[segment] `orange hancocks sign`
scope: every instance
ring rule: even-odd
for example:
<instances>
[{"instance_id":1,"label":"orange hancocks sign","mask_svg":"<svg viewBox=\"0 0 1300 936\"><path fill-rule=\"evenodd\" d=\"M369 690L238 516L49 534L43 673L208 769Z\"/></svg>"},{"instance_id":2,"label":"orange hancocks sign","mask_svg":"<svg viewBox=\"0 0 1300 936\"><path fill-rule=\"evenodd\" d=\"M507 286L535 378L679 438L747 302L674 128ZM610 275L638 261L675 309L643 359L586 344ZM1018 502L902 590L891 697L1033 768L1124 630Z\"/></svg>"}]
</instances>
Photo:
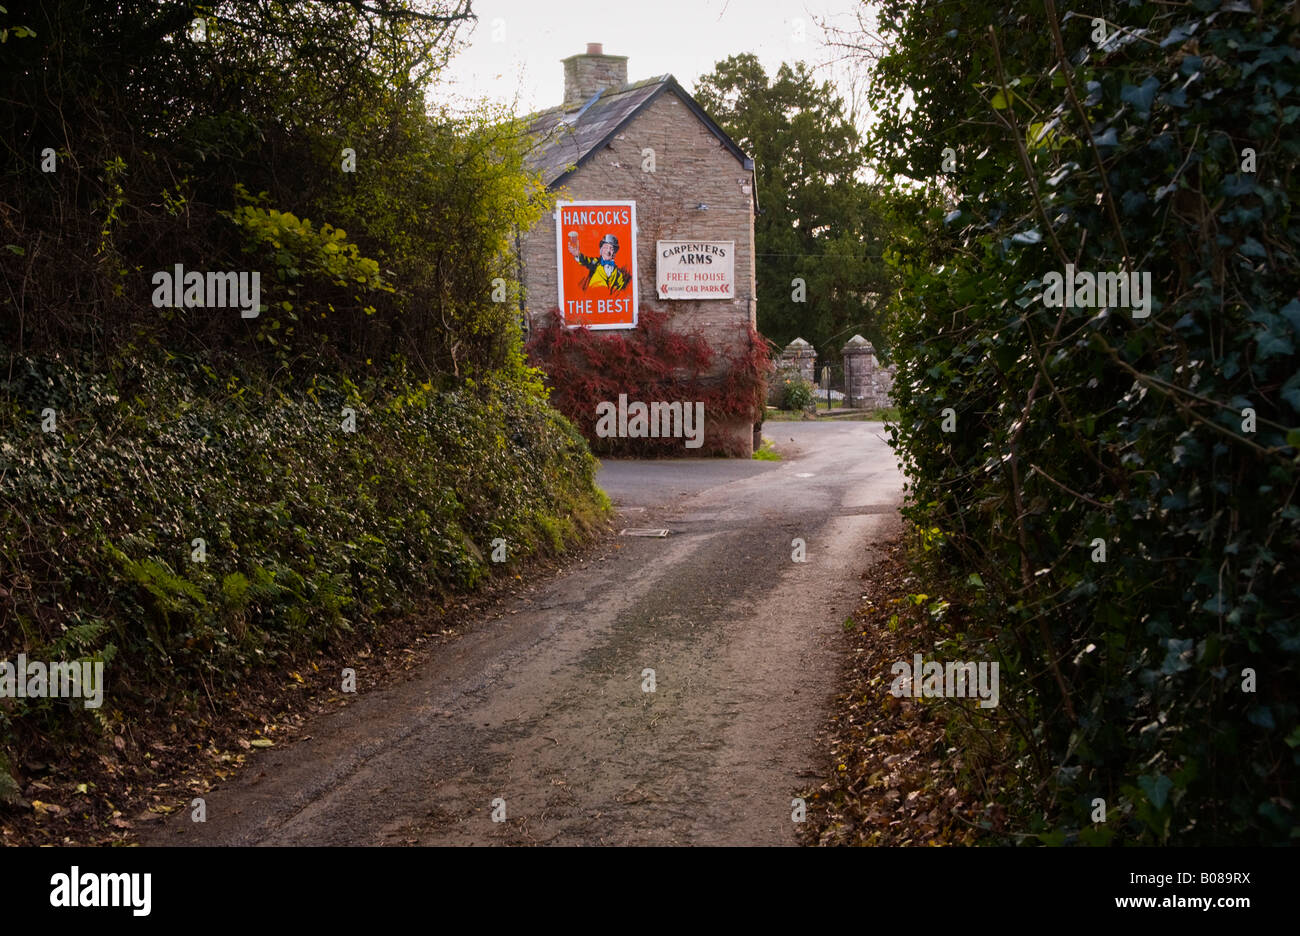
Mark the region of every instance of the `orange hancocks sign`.
<instances>
[{"instance_id":1,"label":"orange hancocks sign","mask_svg":"<svg viewBox=\"0 0 1300 936\"><path fill-rule=\"evenodd\" d=\"M638 310L635 201L611 201L560 202L557 206L557 255L560 311L565 324L571 327L584 325L592 329L624 329L636 327Z\"/></svg>"}]
</instances>

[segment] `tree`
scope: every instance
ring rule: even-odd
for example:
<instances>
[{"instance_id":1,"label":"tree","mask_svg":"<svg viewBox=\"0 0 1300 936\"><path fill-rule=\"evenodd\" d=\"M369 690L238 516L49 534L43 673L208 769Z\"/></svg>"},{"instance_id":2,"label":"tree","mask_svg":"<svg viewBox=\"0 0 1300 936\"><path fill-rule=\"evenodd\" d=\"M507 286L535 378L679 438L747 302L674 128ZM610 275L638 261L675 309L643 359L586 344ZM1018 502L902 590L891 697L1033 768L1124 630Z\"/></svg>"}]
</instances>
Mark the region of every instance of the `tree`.
<instances>
[{"instance_id":1,"label":"tree","mask_svg":"<svg viewBox=\"0 0 1300 936\"><path fill-rule=\"evenodd\" d=\"M458 45L457 30L471 18L468 0L391 0L190 4L127 1L88 17L82 3L52 0L22 24L35 31L6 44L0 63L0 121L16 130L1 142L10 157L0 181L0 203L10 206L0 277L15 285L0 302L0 337L24 351L56 346L112 347L118 338L142 330L176 350L228 348L267 354L278 364L320 357L351 364L402 354L423 373L462 376L518 358L519 342L510 303L492 301L492 282L513 279L506 254L511 232L539 217L543 194L524 166L519 127L503 114L486 110L467 119L428 109L426 98L433 78ZM257 270L263 311L252 319L151 306L151 274L176 264L188 270Z\"/></svg>"},{"instance_id":2,"label":"tree","mask_svg":"<svg viewBox=\"0 0 1300 936\"><path fill-rule=\"evenodd\" d=\"M876 304L889 287L890 273L880 260L886 222L876 202L876 189L862 178L864 155L860 138L829 83L818 84L805 64L783 65L771 80L755 56L747 53L725 59L697 83L696 96L705 109L754 161L759 211L755 224L759 330L782 346L797 336L813 343L822 354L837 358L844 341L856 331L879 341L874 312Z\"/></svg>"}]
</instances>

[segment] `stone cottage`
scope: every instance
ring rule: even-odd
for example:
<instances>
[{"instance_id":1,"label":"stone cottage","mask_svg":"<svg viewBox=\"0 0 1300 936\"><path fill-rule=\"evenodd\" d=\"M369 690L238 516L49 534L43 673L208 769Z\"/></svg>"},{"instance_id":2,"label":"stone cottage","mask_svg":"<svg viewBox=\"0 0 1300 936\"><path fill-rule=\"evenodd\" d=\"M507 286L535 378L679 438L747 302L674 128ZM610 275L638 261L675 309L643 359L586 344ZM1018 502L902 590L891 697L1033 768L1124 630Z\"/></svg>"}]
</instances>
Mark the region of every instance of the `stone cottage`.
<instances>
[{"instance_id":1,"label":"stone cottage","mask_svg":"<svg viewBox=\"0 0 1300 936\"><path fill-rule=\"evenodd\" d=\"M534 142L530 163L557 197L557 210L520 238L518 257L526 317L533 326L558 309L565 325L607 329L635 328L641 311L652 309L668 313L671 328L701 333L723 355L740 351L756 321L754 222L756 204L753 163L670 74L628 83L627 57L605 54L600 44L588 44L586 52L563 59L565 91L563 104L529 117L528 131ZM738 452L752 453L754 426L748 422L712 420L705 412L705 437L731 436Z\"/></svg>"}]
</instances>

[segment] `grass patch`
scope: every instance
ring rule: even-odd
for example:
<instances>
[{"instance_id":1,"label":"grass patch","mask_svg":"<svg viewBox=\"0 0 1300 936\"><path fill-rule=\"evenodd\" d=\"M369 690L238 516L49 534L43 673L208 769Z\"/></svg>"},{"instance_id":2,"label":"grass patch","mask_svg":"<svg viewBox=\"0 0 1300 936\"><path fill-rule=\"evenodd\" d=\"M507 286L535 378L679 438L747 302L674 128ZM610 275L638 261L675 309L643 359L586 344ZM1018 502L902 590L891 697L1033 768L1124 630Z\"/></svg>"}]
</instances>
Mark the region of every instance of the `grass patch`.
<instances>
[{"instance_id":1,"label":"grass patch","mask_svg":"<svg viewBox=\"0 0 1300 936\"><path fill-rule=\"evenodd\" d=\"M764 421L781 422L809 421L816 419L834 418L840 421L869 421L894 422L898 420L899 414L897 407L884 407L871 410L837 407L827 411L824 407L819 407L814 411L807 411L768 409L764 416Z\"/></svg>"},{"instance_id":2,"label":"grass patch","mask_svg":"<svg viewBox=\"0 0 1300 936\"><path fill-rule=\"evenodd\" d=\"M803 421L812 419L815 417L804 411L778 410L768 409L763 417L765 421L781 422L790 421Z\"/></svg>"}]
</instances>

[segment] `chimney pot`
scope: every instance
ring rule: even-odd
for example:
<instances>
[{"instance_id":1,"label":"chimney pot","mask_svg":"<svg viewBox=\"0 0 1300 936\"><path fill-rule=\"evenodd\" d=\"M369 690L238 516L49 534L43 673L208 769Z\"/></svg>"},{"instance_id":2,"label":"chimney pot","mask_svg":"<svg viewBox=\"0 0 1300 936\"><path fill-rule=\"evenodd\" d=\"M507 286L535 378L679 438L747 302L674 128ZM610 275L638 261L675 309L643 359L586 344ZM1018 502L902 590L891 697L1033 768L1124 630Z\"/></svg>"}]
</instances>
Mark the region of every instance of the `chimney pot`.
<instances>
[{"instance_id":1,"label":"chimney pot","mask_svg":"<svg viewBox=\"0 0 1300 936\"><path fill-rule=\"evenodd\" d=\"M587 43L587 55L599 55L603 54L603 43Z\"/></svg>"}]
</instances>

